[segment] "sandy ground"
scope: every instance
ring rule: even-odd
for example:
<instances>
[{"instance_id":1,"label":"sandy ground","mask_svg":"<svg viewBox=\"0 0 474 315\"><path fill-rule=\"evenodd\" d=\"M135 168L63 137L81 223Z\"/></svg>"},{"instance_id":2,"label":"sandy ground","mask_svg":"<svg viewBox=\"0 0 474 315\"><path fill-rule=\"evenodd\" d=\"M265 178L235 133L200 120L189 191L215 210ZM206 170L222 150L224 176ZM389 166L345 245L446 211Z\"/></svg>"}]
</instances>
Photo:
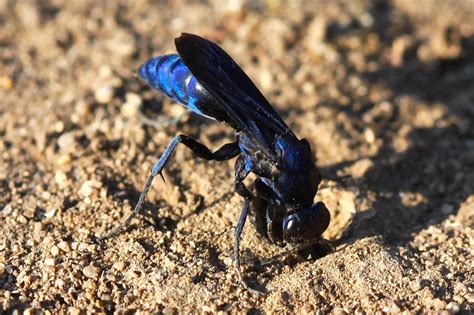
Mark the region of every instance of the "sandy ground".
<instances>
[{"instance_id":1,"label":"sandy ground","mask_svg":"<svg viewBox=\"0 0 474 315\"><path fill-rule=\"evenodd\" d=\"M472 0L432 1L348 2L258 1L189 1L134 1L1 1L0 13L0 311L91 311L142 310L170 312L240 312L263 313L384 311L389 312L443 310L468 313L474 310L474 4ZM183 117L178 123L165 127L156 123L180 115L182 108L146 87L136 77L138 65L153 55L174 52L173 38L184 31L196 33L218 42L238 61L298 136L309 139L323 173L351 176L343 182L324 181L316 198L325 202L333 217L325 236L334 242L334 251L318 259L290 256L266 267L244 266L246 280L267 293L257 297L242 289L232 266L233 230L243 201L233 193L233 162L207 162L197 159L185 148L179 146L165 173L166 182L156 181L148 195L145 214L134 220L128 231L101 245L96 239L121 221L133 209L151 166L175 133L188 133L213 149L233 139L232 129L193 115ZM243 253L245 260L266 260L282 250L264 240L248 223L243 236Z\"/></svg>"}]
</instances>

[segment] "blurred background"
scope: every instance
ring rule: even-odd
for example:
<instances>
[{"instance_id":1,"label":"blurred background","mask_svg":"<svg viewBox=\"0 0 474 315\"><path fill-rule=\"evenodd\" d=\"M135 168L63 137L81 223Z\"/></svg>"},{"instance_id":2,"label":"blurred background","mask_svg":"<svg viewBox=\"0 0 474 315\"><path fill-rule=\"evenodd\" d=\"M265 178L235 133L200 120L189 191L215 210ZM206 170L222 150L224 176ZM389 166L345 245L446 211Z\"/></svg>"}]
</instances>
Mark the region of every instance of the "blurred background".
<instances>
[{"instance_id":1,"label":"blurred background","mask_svg":"<svg viewBox=\"0 0 474 315\"><path fill-rule=\"evenodd\" d=\"M472 275L474 209L474 4L473 0L313 1L18 1L0 0L0 253L0 310L30 309L110 311L118 309L291 312L299 311L428 310L472 311L474 301ZM151 166L175 133L187 133L214 149L234 138L232 129L189 114L170 126L159 123L180 115L184 109L146 87L136 76L139 65L154 55L176 52L173 40L182 32L195 33L218 43L238 62L297 135L309 139L320 167L325 174L351 175L346 183L324 183L317 197L332 210L332 223L325 236L334 241L339 250L315 262L292 259L263 270L248 269L247 276L272 292L267 298L250 296L239 287L231 266L232 234L242 201L232 194L233 164L199 161L187 150L179 147L166 172L166 184L157 181L148 195L147 214L135 222L135 227L103 248L94 240L122 219L134 206ZM246 256L263 258L279 253L279 249L259 238L249 223L243 241Z\"/></svg>"}]
</instances>

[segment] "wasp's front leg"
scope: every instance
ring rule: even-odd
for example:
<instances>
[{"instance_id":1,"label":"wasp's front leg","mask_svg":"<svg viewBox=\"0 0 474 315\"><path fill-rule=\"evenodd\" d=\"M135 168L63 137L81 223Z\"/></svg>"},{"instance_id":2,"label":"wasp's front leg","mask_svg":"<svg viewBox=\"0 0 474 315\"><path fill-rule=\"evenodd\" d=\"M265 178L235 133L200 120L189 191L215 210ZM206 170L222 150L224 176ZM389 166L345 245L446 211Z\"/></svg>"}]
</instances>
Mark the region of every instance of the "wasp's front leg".
<instances>
[{"instance_id":1,"label":"wasp's front leg","mask_svg":"<svg viewBox=\"0 0 474 315\"><path fill-rule=\"evenodd\" d=\"M234 266L236 270L240 283L248 290L253 293L263 293L259 291L251 288L246 282L243 278L241 269L240 252L240 242L242 233L250 207L250 203L253 197L251 193L247 188L243 182L249 173L248 169L245 166L245 156L239 156L236 162L235 167L235 190L238 194L244 198L244 204L237 224L235 230L234 257Z\"/></svg>"},{"instance_id":2,"label":"wasp's front leg","mask_svg":"<svg viewBox=\"0 0 474 315\"><path fill-rule=\"evenodd\" d=\"M255 182L255 188L258 197L265 200L265 208L258 209L257 215L259 216L257 222L264 226L265 234L271 242L275 244L280 246L284 246L282 234L282 227L284 215L284 212L280 209L279 205L281 202L276 192L261 179L257 179ZM261 226L257 226L257 228L262 228Z\"/></svg>"}]
</instances>

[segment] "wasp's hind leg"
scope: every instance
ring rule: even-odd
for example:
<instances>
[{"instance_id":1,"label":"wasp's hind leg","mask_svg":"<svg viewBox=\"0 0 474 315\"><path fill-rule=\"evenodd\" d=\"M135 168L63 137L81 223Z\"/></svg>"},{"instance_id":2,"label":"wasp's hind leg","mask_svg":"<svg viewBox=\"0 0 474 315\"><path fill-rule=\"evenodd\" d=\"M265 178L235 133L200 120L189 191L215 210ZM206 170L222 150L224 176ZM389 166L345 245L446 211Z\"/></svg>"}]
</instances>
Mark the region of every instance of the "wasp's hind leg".
<instances>
[{"instance_id":1,"label":"wasp's hind leg","mask_svg":"<svg viewBox=\"0 0 474 315\"><path fill-rule=\"evenodd\" d=\"M215 152L211 152L207 147L188 136L184 135L178 135L169 143L163 154L160 158L154 165L151 170L151 172L146 182L137 204L131 214L118 226L105 235L99 238L100 241L117 235L123 231L134 217L141 211L146 195L154 179L158 174L162 176L162 171L170 158L178 143L182 143L194 152L198 157L208 160L214 160L221 161L230 159L236 156L241 152L237 142L228 143L224 145Z\"/></svg>"}]
</instances>

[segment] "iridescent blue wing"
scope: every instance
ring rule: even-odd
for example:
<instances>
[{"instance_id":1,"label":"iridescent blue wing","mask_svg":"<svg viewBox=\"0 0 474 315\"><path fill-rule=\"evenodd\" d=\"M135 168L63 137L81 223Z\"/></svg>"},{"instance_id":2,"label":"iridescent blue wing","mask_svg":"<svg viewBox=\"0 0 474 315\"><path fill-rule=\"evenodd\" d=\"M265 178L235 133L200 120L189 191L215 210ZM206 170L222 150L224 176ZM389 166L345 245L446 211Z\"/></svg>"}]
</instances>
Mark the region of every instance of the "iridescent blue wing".
<instances>
[{"instance_id":1,"label":"iridescent blue wing","mask_svg":"<svg viewBox=\"0 0 474 315\"><path fill-rule=\"evenodd\" d=\"M275 151L275 139L285 134L296 138L289 128L250 79L228 54L213 42L192 34L183 33L180 37L175 39L176 48L182 60L199 82L213 97L217 99L227 114L240 129L244 131L267 151Z\"/></svg>"}]
</instances>

